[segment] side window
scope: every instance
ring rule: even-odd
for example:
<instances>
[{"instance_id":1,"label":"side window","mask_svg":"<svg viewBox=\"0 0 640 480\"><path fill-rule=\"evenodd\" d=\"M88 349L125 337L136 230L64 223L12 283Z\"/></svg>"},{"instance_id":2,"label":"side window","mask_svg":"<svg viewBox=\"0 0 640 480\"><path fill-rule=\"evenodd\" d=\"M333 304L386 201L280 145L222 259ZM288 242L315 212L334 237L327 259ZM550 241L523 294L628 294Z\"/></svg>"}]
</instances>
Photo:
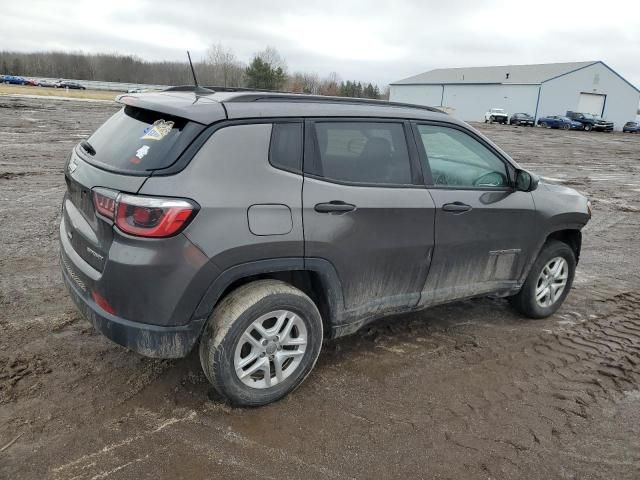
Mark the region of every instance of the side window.
<instances>
[{"instance_id":1,"label":"side window","mask_svg":"<svg viewBox=\"0 0 640 480\"><path fill-rule=\"evenodd\" d=\"M418 125L418 132L425 149L434 184L444 186L477 187L504 187L509 185L508 176L505 163L490 150L471 136L457 129L439 126L427 125Z\"/></svg>"},{"instance_id":2,"label":"side window","mask_svg":"<svg viewBox=\"0 0 640 480\"><path fill-rule=\"evenodd\" d=\"M303 134L303 127L302 123L273 123L269 153L269 162L275 167L300 174L302 170Z\"/></svg>"},{"instance_id":3,"label":"side window","mask_svg":"<svg viewBox=\"0 0 640 480\"><path fill-rule=\"evenodd\" d=\"M412 183L410 161L403 124L399 123L357 122L317 122L315 126L318 154L316 163L311 172L329 179L354 183L393 184L403 185Z\"/></svg>"}]
</instances>

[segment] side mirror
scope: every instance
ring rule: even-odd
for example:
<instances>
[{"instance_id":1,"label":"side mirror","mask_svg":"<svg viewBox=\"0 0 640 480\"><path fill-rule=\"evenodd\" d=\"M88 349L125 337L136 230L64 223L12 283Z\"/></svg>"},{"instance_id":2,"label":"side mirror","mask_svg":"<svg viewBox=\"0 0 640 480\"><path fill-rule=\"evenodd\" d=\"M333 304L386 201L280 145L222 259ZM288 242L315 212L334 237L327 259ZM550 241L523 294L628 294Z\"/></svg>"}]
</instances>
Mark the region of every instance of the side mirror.
<instances>
[{"instance_id":1,"label":"side mirror","mask_svg":"<svg viewBox=\"0 0 640 480\"><path fill-rule=\"evenodd\" d=\"M517 170L516 175L515 189L518 191L529 192L534 191L538 186L539 181L538 177L524 170Z\"/></svg>"}]
</instances>

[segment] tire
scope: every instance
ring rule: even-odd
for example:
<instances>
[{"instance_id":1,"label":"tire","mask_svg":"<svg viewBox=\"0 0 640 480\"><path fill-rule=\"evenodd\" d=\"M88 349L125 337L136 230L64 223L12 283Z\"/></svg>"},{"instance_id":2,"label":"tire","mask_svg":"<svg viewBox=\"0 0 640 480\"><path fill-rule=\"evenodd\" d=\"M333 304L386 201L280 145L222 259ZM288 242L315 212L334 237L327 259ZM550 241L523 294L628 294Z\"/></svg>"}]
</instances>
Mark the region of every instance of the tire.
<instances>
[{"instance_id":1,"label":"tire","mask_svg":"<svg viewBox=\"0 0 640 480\"><path fill-rule=\"evenodd\" d=\"M570 129L570 125L566 124L564 124L562 128L564 129L562 130L568 130Z\"/></svg>"},{"instance_id":2,"label":"tire","mask_svg":"<svg viewBox=\"0 0 640 480\"><path fill-rule=\"evenodd\" d=\"M491 115L489 119L490 123L493 123L494 121L494 117L492 116Z\"/></svg>"},{"instance_id":3,"label":"tire","mask_svg":"<svg viewBox=\"0 0 640 480\"><path fill-rule=\"evenodd\" d=\"M588 132L589 132L593 129L592 125L588 124L585 124L584 126L584 130Z\"/></svg>"},{"instance_id":4,"label":"tire","mask_svg":"<svg viewBox=\"0 0 640 480\"><path fill-rule=\"evenodd\" d=\"M323 338L323 326L321 316L314 302L303 292L284 282L275 280L259 280L240 287L226 296L215 309L204 330L199 349L200 359L204 373L217 392L235 406L262 406L281 399L300 385L309 374L316 362L320 352ZM236 372L237 365L244 369L244 380ZM276 362L280 363L280 379L276 375ZM255 328L262 328L263 336ZM287 339L278 339L282 334ZM249 362L242 367L242 361ZM252 341L244 334L251 335Z\"/></svg>"},{"instance_id":5,"label":"tire","mask_svg":"<svg viewBox=\"0 0 640 480\"><path fill-rule=\"evenodd\" d=\"M567 244L556 240L549 240L543 247L532 267L520 291L508 299L515 310L527 317L535 319L545 318L555 313L564 301L571 288L575 273L576 261L574 252ZM549 305L544 305L545 298L550 298L545 295L540 303L536 298L536 290L543 285L542 272L551 262L559 258L566 262L565 266L566 272L566 281L562 290L558 292L556 297ZM555 279L552 284L557 284Z\"/></svg>"}]
</instances>

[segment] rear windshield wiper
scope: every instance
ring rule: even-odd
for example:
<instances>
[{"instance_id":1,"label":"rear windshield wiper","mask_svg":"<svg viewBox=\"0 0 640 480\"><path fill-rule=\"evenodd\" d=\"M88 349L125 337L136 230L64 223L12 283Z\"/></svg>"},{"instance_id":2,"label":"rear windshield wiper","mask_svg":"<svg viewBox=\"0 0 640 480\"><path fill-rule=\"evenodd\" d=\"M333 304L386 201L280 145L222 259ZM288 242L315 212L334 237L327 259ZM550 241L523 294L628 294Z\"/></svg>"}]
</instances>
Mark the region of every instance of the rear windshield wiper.
<instances>
[{"instance_id":1,"label":"rear windshield wiper","mask_svg":"<svg viewBox=\"0 0 640 480\"><path fill-rule=\"evenodd\" d=\"M90 155L95 157L96 151L93 147L88 141L84 140L80 143L80 146Z\"/></svg>"}]
</instances>

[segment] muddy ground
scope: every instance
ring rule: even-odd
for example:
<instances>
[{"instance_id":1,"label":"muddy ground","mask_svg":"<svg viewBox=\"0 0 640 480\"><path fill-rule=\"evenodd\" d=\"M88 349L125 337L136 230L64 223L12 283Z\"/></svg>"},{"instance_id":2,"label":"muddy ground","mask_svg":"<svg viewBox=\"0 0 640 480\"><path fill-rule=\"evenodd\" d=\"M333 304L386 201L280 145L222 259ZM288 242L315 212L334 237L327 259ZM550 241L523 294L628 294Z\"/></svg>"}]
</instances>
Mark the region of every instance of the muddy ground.
<instances>
[{"instance_id":1,"label":"muddy ground","mask_svg":"<svg viewBox=\"0 0 640 480\"><path fill-rule=\"evenodd\" d=\"M640 479L640 173L640 135L584 133L489 125L478 126L524 166L587 193L594 200L595 216L584 232L583 252L573 290L559 313L544 321L523 320L513 313L504 300L477 299L381 321L351 337L327 343L315 369L302 387L279 403L260 409L231 409L211 394L195 355L180 361L149 360L101 338L79 315L63 289L57 258L59 211L64 188L63 163L72 146L98 126L117 107L102 103L0 97L0 479L260 478L625 479Z\"/></svg>"}]
</instances>

